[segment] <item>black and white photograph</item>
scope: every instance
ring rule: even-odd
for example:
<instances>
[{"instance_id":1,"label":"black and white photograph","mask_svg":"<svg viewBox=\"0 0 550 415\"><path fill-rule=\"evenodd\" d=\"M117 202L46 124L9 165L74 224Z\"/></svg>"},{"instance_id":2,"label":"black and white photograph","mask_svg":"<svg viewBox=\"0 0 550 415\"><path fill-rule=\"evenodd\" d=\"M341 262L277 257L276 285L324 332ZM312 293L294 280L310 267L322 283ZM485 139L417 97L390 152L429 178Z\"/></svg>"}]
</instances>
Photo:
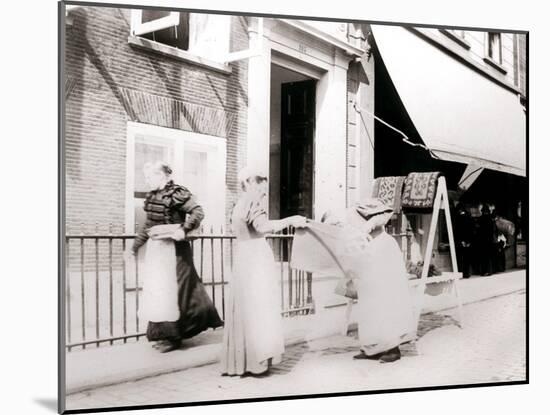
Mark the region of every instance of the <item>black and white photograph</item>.
<instances>
[{"instance_id":1,"label":"black and white photograph","mask_svg":"<svg viewBox=\"0 0 550 415\"><path fill-rule=\"evenodd\" d=\"M60 384L59 411L63 413L319 397L485 386L528 384L528 249L529 243L528 98L529 30L440 25L420 22L413 24L375 20L335 19L325 15L298 16L197 9L126 4L92 4L64 1L59 3L60 191Z\"/></svg>"}]
</instances>

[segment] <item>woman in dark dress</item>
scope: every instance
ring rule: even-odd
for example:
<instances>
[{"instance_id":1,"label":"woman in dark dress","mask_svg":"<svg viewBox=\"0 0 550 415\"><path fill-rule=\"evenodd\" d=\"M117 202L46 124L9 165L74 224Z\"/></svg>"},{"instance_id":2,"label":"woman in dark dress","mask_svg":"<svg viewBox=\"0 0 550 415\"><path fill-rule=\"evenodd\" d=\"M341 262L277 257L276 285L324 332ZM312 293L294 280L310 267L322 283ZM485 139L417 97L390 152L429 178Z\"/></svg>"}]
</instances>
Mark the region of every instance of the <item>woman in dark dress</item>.
<instances>
[{"instance_id":1,"label":"woman in dark dress","mask_svg":"<svg viewBox=\"0 0 550 415\"><path fill-rule=\"evenodd\" d=\"M184 187L175 184L170 178L172 171L168 165L162 163L146 164L145 173L147 181L153 190L148 193L144 205L146 216L145 225L138 231L132 250L135 256L139 249L146 244L145 270L144 274L143 306L145 317L149 316L146 336L149 341L157 341L157 346L162 353L168 352L179 348L181 340L192 337L209 328L216 328L224 325L218 313L202 284L193 263L193 258L190 243L185 239L187 233L197 228L204 217L203 208L198 205L190 191ZM160 228L156 225L181 224L165 239L159 241L155 236L155 230ZM158 321L163 317L170 316L168 321Z\"/></svg>"},{"instance_id":2,"label":"woman in dark dress","mask_svg":"<svg viewBox=\"0 0 550 415\"><path fill-rule=\"evenodd\" d=\"M494 271L493 266L494 262L493 258L494 254L494 246L496 227L488 205L484 204L481 210L482 215L479 219L478 238L478 243L480 270L481 275L486 276L492 275Z\"/></svg>"},{"instance_id":3,"label":"woman in dark dress","mask_svg":"<svg viewBox=\"0 0 550 415\"><path fill-rule=\"evenodd\" d=\"M456 207L454 222L454 230L455 244L459 271L463 273L463 278L468 278L471 276L472 260L472 248L474 236L474 225L473 220L470 214L466 209L463 204L459 203Z\"/></svg>"}]
</instances>

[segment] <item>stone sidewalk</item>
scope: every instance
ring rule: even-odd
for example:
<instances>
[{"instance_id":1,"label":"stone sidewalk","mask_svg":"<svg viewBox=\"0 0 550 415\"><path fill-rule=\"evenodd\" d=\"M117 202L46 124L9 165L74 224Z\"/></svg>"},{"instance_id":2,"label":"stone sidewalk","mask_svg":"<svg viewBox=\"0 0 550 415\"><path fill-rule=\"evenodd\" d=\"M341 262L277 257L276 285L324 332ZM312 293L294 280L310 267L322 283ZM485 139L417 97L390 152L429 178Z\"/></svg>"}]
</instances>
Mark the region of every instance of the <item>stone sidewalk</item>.
<instances>
[{"instance_id":1,"label":"stone sidewalk","mask_svg":"<svg viewBox=\"0 0 550 415\"><path fill-rule=\"evenodd\" d=\"M73 393L132 380L174 372L214 363L218 360L219 346L224 330L208 331L184 342L181 350L161 355L146 341L133 342L67 353L67 393ZM338 307L330 309L317 310L316 314L284 319L285 341L287 346L305 342L309 342L338 334L341 330L344 317L345 307ZM459 287L463 302L467 304L496 296L514 292L525 288L527 274L522 270L493 275L489 277L475 277L459 280ZM435 297L425 296L424 312L444 310L452 306L449 296L443 295Z\"/></svg>"},{"instance_id":2,"label":"stone sidewalk","mask_svg":"<svg viewBox=\"0 0 550 415\"><path fill-rule=\"evenodd\" d=\"M217 363L178 372L72 394L67 397L67 409L79 409L107 407L240 399L264 397L380 390L386 389L520 381L526 380L526 299L525 290L469 304L464 307L465 324L463 330L456 326L456 309L424 314L421 319L418 343L402 346L403 358L397 362L385 364L374 361L356 361L351 358L357 352L359 344L355 334L348 336L333 336L294 345L286 350L283 362L272 369L269 375L257 377L221 377Z\"/></svg>"}]
</instances>

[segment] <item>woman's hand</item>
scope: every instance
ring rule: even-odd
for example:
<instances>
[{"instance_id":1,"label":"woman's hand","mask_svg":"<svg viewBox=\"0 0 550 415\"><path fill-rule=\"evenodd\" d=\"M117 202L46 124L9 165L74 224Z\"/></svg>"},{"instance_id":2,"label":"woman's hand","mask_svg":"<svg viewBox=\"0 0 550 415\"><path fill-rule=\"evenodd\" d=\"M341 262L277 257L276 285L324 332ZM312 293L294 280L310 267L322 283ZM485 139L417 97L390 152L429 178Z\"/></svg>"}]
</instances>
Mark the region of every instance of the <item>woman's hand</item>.
<instances>
[{"instance_id":1,"label":"woman's hand","mask_svg":"<svg viewBox=\"0 0 550 415\"><path fill-rule=\"evenodd\" d=\"M302 228L307 226L307 218L303 216L299 215L295 215L288 218L289 220L289 225L294 227L297 228Z\"/></svg>"},{"instance_id":2,"label":"woman's hand","mask_svg":"<svg viewBox=\"0 0 550 415\"><path fill-rule=\"evenodd\" d=\"M175 241L181 241L185 239L186 235L186 234L182 227L180 227L172 233L171 238Z\"/></svg>"}]
</instances>

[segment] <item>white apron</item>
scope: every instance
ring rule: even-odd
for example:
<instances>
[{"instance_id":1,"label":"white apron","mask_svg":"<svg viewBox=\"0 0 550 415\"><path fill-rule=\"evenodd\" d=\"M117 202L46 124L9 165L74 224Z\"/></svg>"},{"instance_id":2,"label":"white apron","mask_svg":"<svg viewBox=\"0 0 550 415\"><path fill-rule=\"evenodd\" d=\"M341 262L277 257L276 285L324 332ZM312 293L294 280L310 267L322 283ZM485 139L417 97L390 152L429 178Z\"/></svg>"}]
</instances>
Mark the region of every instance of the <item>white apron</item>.
<instances>
[{"instance_id":1,"label":"white apron","mask_svg":"<svg viewBox=\"0 0 550 415\"><path fill-rule=\"evenodd\" d=\"M139 309L139 316L142 321L160 322L167 321L177 321L179 317L177 273L176 274L177 262L174 241L165 239L155 240L150 238L147 242L144 261L141 274L143 279L143 291L140 298Z\"/></svg>"}]
</instances>

